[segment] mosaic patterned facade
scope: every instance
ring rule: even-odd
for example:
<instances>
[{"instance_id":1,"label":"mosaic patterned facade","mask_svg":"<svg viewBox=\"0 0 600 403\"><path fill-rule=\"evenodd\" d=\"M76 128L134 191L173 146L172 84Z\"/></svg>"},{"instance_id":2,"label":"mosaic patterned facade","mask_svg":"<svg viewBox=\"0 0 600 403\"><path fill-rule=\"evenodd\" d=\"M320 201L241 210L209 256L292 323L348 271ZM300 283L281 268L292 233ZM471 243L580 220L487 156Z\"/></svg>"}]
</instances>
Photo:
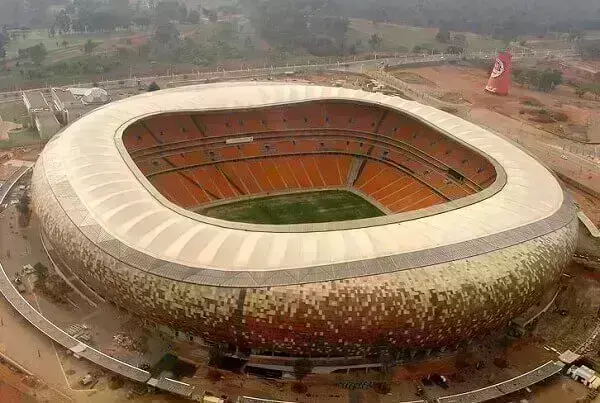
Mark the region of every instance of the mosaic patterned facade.
<instances>
[{"instance_id":1,"label":"mosaic patterned facade","mask_svg":"<svg viewBox=\"0 0 600 403\"><path fill-rule=\"evenodd\" d=\"M414 349L439 347L456 343L502 326L537 301L545 290L555 284L576 247L577 221L574 217L561 228L523 243L470 258L419 268L363 277L295 285L256 288L218 287L175 281L131 266L108 254L96 245L102 235L87 233L85 226L77 227L64 213L38 164L35 168L33 182L33 199L45 233L56 251L83 281L103 296L141 316L200 336L208 341L228 343L233 346L274 350L300 355L354 355L368 353L375 343L384 341L398 348Z\"/></svg>"},{"instance_id":2,"label":"mosaic patterned facade","mask_svg":"<svg viewBox=\"0 0 600 403\"><path fill-rule=\"evenodd\" d=\"M50 248L86 284L102 296L140 316L233 348L278 351L292 355L331 356L368 354L382 344L400 349L425 349L451 345L501 327L538 301L547 289L556 285L576 246L578 226L575 207L546 168L510 142L453 115L408 100L354 90L294 84L244 82L186 87L154 92L111 103L78 120L50 141L36 163L32 180L33 205ZM326 100L377 105L392 108L480 152L492 163L497 174L493 185L473 195L428 208L441 208L422 216L420 210L362 220L331 223L278 226L244 224L214 219L188 211L164 198L135 165L123 142L123 130L141 117L169 113L242 109Z\"/></svg>"}]
</instances>

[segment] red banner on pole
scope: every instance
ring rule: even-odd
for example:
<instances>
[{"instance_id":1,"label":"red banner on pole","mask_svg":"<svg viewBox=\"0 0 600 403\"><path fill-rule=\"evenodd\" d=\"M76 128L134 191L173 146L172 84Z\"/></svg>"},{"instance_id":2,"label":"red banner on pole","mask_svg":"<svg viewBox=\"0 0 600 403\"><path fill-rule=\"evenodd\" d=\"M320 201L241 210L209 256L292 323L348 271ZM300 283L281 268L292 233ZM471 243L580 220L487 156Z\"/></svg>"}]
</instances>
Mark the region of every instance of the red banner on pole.
<instances>
[{"instance_id":1,"label":"red banner on pole","mask_svg":"<svg viewBox=\"0 0 600 403\"><path fill-rule=\"evenodd\" d=\"M510 75L511 61L511 54L508 52L499 52L495 62L495 64L485 89L487 91L499 95L508 95L511 79Z\"/></svg>"}]
</instances>

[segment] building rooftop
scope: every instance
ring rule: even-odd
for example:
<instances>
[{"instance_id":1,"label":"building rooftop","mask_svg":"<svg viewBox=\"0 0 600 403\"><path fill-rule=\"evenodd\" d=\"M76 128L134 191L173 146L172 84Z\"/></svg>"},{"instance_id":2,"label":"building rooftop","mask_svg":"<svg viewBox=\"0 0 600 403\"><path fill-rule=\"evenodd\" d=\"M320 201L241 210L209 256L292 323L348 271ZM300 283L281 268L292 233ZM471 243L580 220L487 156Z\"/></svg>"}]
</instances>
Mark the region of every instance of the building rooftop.
<instances>
[{"instance_id":1,"label":"building rooftop","mask_svg":"<svg viewBox=\"0 0 600 403\"><path fill-rule=\"evenodd\" d=\"M573 216L572 205L566 202L561 188L554 176L536 160L510 142L455 116L418 103L384 95L338 88L291 84L254 83L229 83L178 88L140 95L104 106L78 120L49 143L41 158L46 178L69 217L109 253L152 267L157 274L186 281L214 284L284 284L374 274L440 263L484 253L532 239L564 226ZM137 169L123 145L121 137L125 128L140 117L160 113L255 107L326 99L356 101L383 105L413 116L487 155L497 166L498 178L493 191L479 193L474 203L424 216L394 215L346 222L282 226L242 224L206 217L183 209L166 200Z\"/></svg>"}]
</instances>

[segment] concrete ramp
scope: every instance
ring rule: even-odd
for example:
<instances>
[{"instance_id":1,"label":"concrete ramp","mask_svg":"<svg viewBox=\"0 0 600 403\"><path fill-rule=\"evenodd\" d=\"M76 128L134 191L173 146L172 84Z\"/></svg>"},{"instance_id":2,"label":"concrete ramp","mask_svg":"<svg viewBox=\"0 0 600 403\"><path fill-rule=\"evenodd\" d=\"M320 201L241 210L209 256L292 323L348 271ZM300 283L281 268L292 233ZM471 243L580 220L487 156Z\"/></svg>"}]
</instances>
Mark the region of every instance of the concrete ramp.
<instances>
[{"instance_id":1,"label":"concrete ramp","mask_svg":"<svg viewBox=\"0 0 600 403\"><path fill-rule=\"evenodd\" d=\"M574 259L578 263L590 268L596 269L600 269L600 231L588 217L581 211L577 213L579 221L579 234L578 243Z\"/></svg>"}]
</instances>

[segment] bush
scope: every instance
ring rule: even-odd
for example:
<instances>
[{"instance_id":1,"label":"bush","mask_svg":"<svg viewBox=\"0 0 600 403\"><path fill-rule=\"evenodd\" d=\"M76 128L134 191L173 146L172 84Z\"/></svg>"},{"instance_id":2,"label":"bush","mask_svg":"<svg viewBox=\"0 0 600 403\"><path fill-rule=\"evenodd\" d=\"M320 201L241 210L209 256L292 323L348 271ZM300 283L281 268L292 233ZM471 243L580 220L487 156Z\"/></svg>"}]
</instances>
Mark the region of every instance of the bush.
<instances>
[{"instance_id":1,"label":"bush","mask_svg":"<svg viewBox=\"0 0 600 403\"><path fill-rule=\"evenodd\" d=\"M306 377L307 375L311 373L314 366L311 360L305 358L301 358L294 361L294 375L296 379L300 381Z\"/></svg>"},{"instance_id":2,"label":"bush","mask_svg":"<svg viewBox=\"0 0 600 403\"><path fill-rule=\"evenodd\" d=\"M115 375L109 379L108 384L108 388L112 390L116 390L121 388L124 384L124 380L119 376Z\"/></svg>"},{"instance_id":3,"label":"bush","mask_svg":"<svg viewBox=\"0 0 600 403\"><path fill-rule=\"evenodd\" d=\"M504 369L508 367L508 361L503 357L496 357L493 362L495 366L499 368Z\"/></svg>"},{"instance_id":4,"label":"bush","mask_svg":"<svg viewBox=\"0 0 600 403\"><path fill-rule=\"evenodd\" d=\"M531 97L522 97L521 100L521 104L528 106L538 107L542 107L543 105L538 99Z\"/></svg>"},{"instance_id":5,"label":"bush","mask_svg":"<svg viewBox=\"0 0 600 403\"><path fill-rule=\"evenodd\" d=\"M221 380L222 379L222 375L221 372L213 368L210 368L207 373L207 380L208 378L211 382L215 383Z\"/></svg>"},{"instance_id":6,"label":"bush","mask_svg":"<svg viewBox=\"0 0 600 403\"><path fill-rule=\"evenodd\" d=\"M538 123L552 123L555 121L550 117L552 116L542 114L538 114L530 117L529 120Z\"/></svg>"},{"instance_id":7,"label":"bush","mask_svg":"<svg viewBox=\"0 0 600 403\"><path fill-rule=\"evenodd\" d=\"M156 91L160 90L160 88L154 80L148 87L147 91L149 92Z\"/></svg>"},{"instance_id":8,"label":"bush","mask_svg":"<svg viewBox=\"0 0 600 403\"><path fill-rule=\"evenodd\" d=\"M40 262L37 262L33 267L37 277L38 281L39 281L43 282L48 276L48 269L45 265Z\"/></svg>"},{"instance_id":9,"label":"bush","mask_svg":"<svg viewBox=\"0 0 600 403\"><path fill-rule=\"evenodd\" d=\"M379 382L374 384L373 388L376 393L385 395L389 393L390 393L391 389L390 385L387 383L381 382Z\"/></svg>"},{"instance_id":10,"label":"bush","mask_svg":"<svg viewBox=\"0 0 600 403\"><path fill-rule=\"evenodd\" d=\"M553 111L542 108L538 110L532 110L526 111L532 115L529 119L532 121L539 123L545 123L564 122L568 120L568 115L561 111Z\"/></svg>"},{"instance_id":11,"label":"bush","mask_svg":"<svg viewBox=\"0 0 600 403\"><path fill-rule=\"evenodd\" d=\"M297 383L292 384L291 389L294 393L303 394L304 394L307 392L308 388L306 384L299 382L295 382Z\"/></svg>"},{"instance_id":12,"label":"bush","mask_svg":"<svg viewBox=\"0 0 600 403\"><path fill-rule=\"evenodd\" d=\"M565 113L561 111L552 111L551 114L551 116L555 121L560 122L564 122L568 120L568 115Z\"/></svg>"}]
</instances>

